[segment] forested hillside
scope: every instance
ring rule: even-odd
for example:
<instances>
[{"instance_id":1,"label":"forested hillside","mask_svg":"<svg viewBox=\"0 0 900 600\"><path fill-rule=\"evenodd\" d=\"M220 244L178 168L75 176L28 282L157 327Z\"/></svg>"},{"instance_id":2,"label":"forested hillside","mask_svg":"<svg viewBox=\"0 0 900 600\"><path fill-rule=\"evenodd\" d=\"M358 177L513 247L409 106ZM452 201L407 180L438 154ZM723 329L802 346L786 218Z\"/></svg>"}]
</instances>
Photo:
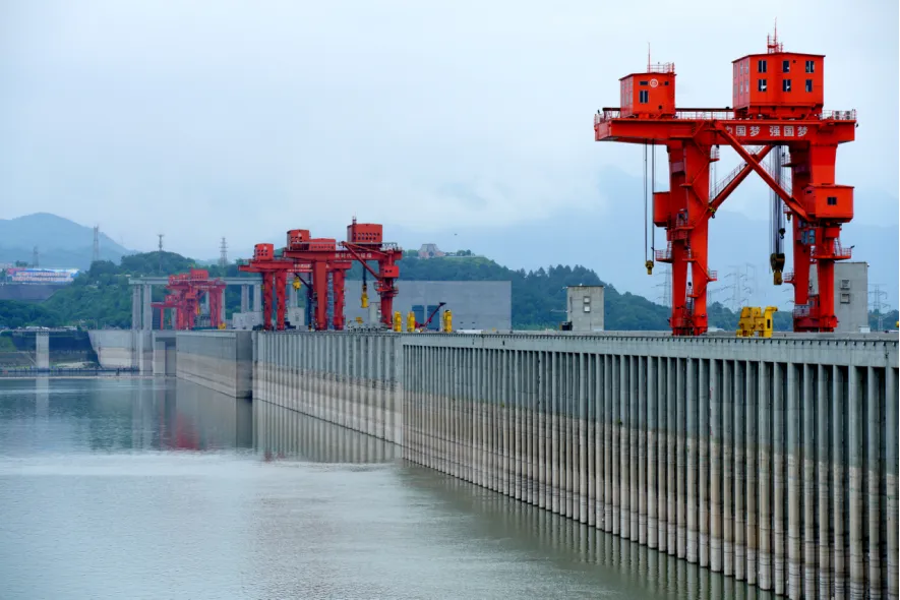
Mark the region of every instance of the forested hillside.
<instances>
[{"instance_id":1,"label":"forested hillside","mask_svg":"<svg viewBox=\"0 0 900 600\"><path fill-rule=\"evenodd\" d=\"M602 281L594 271L581 266L557 266L533 271L511 270L483 257L470 256L464 251L461 256L427 259L418 259L414 252L407 253L401 262L401 280L478 281L512 281L512 321L515 329L557 328L565 318L566 286L589 285L605 285L605 322L607 330L667 330L669 309L634 294L619 292L612 283ZM170 252L153 252L123 257L119 265L106 261L96 262L72 284L40 305L8 301L0 302L0 327L14 328L29 325L53 326L76 325L85 328L129 328L131 324L131 293L128 277L157 276L185 272L195 264L192 260ZM708 307L710 326L730 330L736 329L737 315L715 302ZM231 286L226 293L226 317L240 308L240 290ZM205 267L212 276L240 276L237 266L233 264L224 269L215 266ZM791 326L790 313L777 313L776 329L789 330ZM897 310L884 314L884 328L895 328L897 319ZM347 277L359 280L362 270L356 264ZM166 292L161 287L154 290L154 301L161 300ZM871 315L873 329L877 328L878 314Z\"/></svg>"}]
</instances>

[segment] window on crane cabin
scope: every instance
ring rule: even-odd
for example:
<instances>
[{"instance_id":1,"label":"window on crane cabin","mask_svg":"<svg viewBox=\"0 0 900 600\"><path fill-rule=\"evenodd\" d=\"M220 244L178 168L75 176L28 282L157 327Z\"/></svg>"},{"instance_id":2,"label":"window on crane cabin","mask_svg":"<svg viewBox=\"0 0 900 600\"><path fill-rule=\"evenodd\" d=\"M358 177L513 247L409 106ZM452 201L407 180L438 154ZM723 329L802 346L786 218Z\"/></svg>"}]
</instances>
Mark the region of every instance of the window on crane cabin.
<instances>
[{"instance_id":1,"label":"window on crane cabin","mask_svg":"<svg viewBox=\"0 0 900 600\"><path fill-rule=\"evenodd\" d=\"M767 71L767 61L764 59L760 59L762 60L758 60L758 73L766 73Z\"/></svg>"},{"instance_id":2,"label":"window on crane cabin","mask_svg":"<svg viewBox=\"0 0 900 600\"><path fill-rule=\"evenodd\" d=\"M813 80L809 79L807 79L805 83L805 86L806 92L812 92L813 90Z\"/></svg>"},{"instance_id":3,"label":"window on crane cabin","mask_svg":"<svg viewBox=\"0 0 900 600\"><path fill-rule=\"evenodd\" d=\"M783 72L786 73L790 72L790 61L788 60L783 60Z\"/></svg>"},{"instance_id":4,"label":"window on crane cabin","mask_svg":"<svg viewBox=\"0 0 900 600\"><path fill-rule=\"evenodd\" d=\"M639 102L644 104L649 102L649 92L646 90L640 90L639 95Z\"/></svg>"},{"instance_id":5,"label":"window on crane cabin","mask_svg":"<svg viewBox=\"0 0 900 600\"><path fill-rule=\"evenodd\" d=\"M814 73L815 71L815 64L814 60L806 60L805 63L805 72L808 73Z\"/></svg>"},{"instance_id":6,"label":"window on crane cabin","mask_svg":"<svg viewBox=\"0 0 900 600\"><path fill-rule=\"evenodd\" d=\"M765 79L759 79L758 82L758 91L761 92L766 92L767 90L767 80Z\"/></svg>"},{"instance_id":7,"label":"window on crane cabin","mask_svg":"<svg viewBox=\"0 0 900 600\"><path fill-rule=\"evenodd\" d=\"M783 82L783 92L790 92L791 90L791 80L789 79L784 79Z\"/></svg>"}]
</instances>

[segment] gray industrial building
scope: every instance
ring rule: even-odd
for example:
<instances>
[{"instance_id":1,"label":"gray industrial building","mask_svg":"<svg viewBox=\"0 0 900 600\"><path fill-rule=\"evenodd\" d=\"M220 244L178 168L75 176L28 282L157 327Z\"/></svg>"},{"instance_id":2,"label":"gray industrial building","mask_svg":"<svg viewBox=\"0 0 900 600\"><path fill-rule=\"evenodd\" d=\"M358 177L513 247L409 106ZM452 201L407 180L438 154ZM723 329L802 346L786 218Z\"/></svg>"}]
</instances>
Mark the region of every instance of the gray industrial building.
<instances>
[{"instance_id":1,"label":"gray industrial building","mask_svg":"<svg viewBox=\"0 0 900 600\"><path fill-rule=\"evenodd\" d=\"M835 314L838 319L838 326L835 331L839 333L854 333L867 332L869 327L868 316L868 264L864 262L854 262L840 261L835 263L834 287L835 299ZM812 264L810 275L810 289L813 294L818 294L818 283L816 273L816 265Z\"/></svg>"},{"instance_id":2,"label":"gray industrial building","mask_svg":"<svg viewBox=\"0 0 900 600\"><path fill-rule=\"evenodd\" d=\"M401 280L396 283L400 294L394 299L394 310L402 312L404 327L407 312L414 311L417 321L423 322L440 302L446 303L442 310L451 310L454 330L488 330L511 331L511 281L411 281ZM369 311L360 307L361 281L347 281L345 285L345 314L348 324L359 317L367 324L369 317ZM370 280L367 285L370 305L379 306L379 301L374 282ZM440 327L440 315L436 315L428 329L437 331Z\"/></svg>"},{"instance_id":3,"label":"gray industrial building","mask_svg":"<svg viewBox=\"0 0 900 600\"><path fill-rule=\"evenodd\" d=\"M567 320L572 326L572 331L578 333L590 333L604 331L604 286L574 286L567 288Z\"/></svg>"}]
</instances>

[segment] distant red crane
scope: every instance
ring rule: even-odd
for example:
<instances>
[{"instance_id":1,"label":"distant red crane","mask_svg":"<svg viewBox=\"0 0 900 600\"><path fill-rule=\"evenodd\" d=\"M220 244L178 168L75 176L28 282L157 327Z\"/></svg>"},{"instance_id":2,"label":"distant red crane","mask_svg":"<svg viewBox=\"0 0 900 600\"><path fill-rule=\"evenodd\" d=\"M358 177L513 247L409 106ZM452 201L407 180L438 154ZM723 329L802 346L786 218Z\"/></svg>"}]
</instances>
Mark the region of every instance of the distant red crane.
<instances>
[{"instance_id":1,"label":"distant red crane","mask_svg":"<svg viewBox=\"0 0 900 600\"><path fill-rule=\"evenodd\" d=\"M275 330L284 330L285 294L288 273L309 273L309 279L305 282L310 292L308 299L312 306L311 325L317 330L328 330L328 288L330 274L333 302L332 328L340 331L345 327L344 302L346 272L351 268L354 261L359 261L366 272L371 274L377 281L376 289L381 299L381 322L390 328L393 311L393 298L397 296L396 280L399 275L398 261L402 258L402 250L394 244L385 244L382 240L382 226L377 224L357 224L355 218L347 230L347 242L338 242L332 238L312 238L308 229L294 229L287 232L287 244L277 258L273 244L256 244L253 259L239 267L242 271L262 273L263 277L263 313L264 328L272 329L272 297L274 292L276 319ZM378 271L369 266L368 262L377 262Z\"/></svg>"},{"instance_id":2,"label":"distant red crane","mask_svg":"<svg viewBox=\"0 0 900 600\"><path fill-rule=\"evenodd\" d=\"M834 306L834 263L852 255L839 241L841 226L853 218L853 187L835 184L835 159L838 145L855 139L856 111L823 111L823 55L784 52L776 37L770 37L766 54L748 55L733 62L733 108L711 109L677 109L675 103L675 72L673 64L649 65L646 72L632 74L620 79L620 107L602 109L594 118L595 140L666 146L668 153L669 191L653 192L652 223L667 230L666 249L653 249L656 261L672 263L672 311L670 322L674 335L697 335L707 332L707 285L717 277L708 267L708 225L720 206L752 170L774 191L773 245L770 260L776 286L781 284L785 258L782 241L786 228L779 222L784 213L793 223L793 272L783 279L794 286L794 330L832 332L837 325ZM720 144L731 146L745 162L711 189L710 165L718 160ZM773 150L779 159L772 173L763 166L761 160ZM810 293L810 277L812 264L817 265L818 293ZM782 186L781 168L790 168L791 185ZM783 165L779 158L784 148L790 153L789 163ZM647 272L652 272L653 260L646 260Z\"/></svg>"},{"instance_id":3,"label":"distant red crane","mask_svg":"<svg viewBox=\"0 0 900 600\"><path fill-rule=\"evenodd\" d=\"M209 299L209 306L210 326L214 328L220 328L223 323L224 309L222 301L226 284L219 279L210 279L208 271L201 269L191 269L188 273L178 274L169 276L169 282L167 286L168 293L163 302L152 303L152 307L160 310L160 328L165 330L165 310L173 310L175 319L174 330L191 330L195 328L195 317L199 312L199 305L205 293Z\"/></svg>"}]
</instances>

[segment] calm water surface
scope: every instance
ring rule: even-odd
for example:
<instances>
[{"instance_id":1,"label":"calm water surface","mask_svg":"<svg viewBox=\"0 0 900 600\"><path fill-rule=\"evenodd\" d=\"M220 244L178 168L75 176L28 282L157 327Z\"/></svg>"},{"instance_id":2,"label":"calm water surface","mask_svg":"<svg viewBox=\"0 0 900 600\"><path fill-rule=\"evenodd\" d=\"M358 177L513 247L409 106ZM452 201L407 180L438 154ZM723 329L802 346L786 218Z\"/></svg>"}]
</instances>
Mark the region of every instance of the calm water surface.
<instances>
[{"instance_id":1,"label":"calm water surface","mask_svg":"<svg viewBox=\"0 0 900 600\"><path fill-rule=\"evenodd\" d=\"M0 380L0 599L145 598L149 599L390 598L762 598L727 579L440 474L403 462L396 447L280 408L234 400L180 381L145 379Z\"/></svg>"}]
</instances>

